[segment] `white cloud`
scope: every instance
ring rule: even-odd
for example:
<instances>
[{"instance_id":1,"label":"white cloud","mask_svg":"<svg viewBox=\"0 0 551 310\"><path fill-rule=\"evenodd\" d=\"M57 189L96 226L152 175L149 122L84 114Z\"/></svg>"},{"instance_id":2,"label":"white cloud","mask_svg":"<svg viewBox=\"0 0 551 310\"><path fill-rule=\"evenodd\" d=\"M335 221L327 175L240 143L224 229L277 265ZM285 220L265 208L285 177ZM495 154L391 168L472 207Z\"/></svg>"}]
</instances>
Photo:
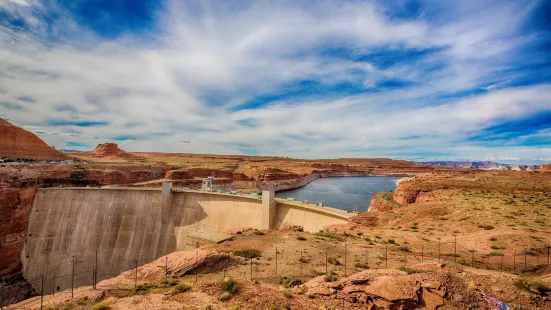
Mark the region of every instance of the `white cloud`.
<instances>
[{"instance_id":1,"label":"white cloud","mask_svg":"<svg viewBox=\"0 0 551 310\"><path fill-rule=\"evenodd\" d=\"M7 12L27 20L31 31L23 32L3 27L0 40L0 102L24 96L35 98L36 102L24 102L20 110L3 111L1 116L8 116L21 125L33 125L48 143L62 149L65 142L75 140L92 145L105 142L117 136L139 136L147 138L119 142L123 148L132 151L160 151L241 154L241 144L251 144L262 154L304 157L373 156L402 156L406 154L442 151L460 156L485 158L499 149L458 143L472 132L502 121L525 117L550 109L551 90L548 84L515 89L492 89L492 93L456 100L445 100L436 105L424 101L433 94L446 91L463 91L483 84L490 88L501 83L494 81L495 73L510 61L509 55L518 43L529 39L516 35L516 30L533 6L521 7L515 4L493 6L491 14L468 5L459 6L455 19L433 24L423 19L407 21L387 18L382 7L373 4L356 2L347 3L323 2L307 7L295 2L255 2L234 7L225 2L197 2L192 9L189 2L171 1L159 15L153 42L131 34L112 40L105 40L78 25L68 16L50 26L63 39L56 43L47 42L40 18L33 14L38 10L62 10L57 7L44 7L36 1L26 8L21 0ZM420 85L410 88L363 95L320 98L308 100L289 98L259 109L235 111L235 107L258 95L279 91L283 86L298 80L316 80L329 84L355 80L363 78L360 84L375 90L378 82L392 78L414 80ZM353 62L346 58L330 58L315 52L328 46L345 47L360 54L383 47L396 49L448 47L429 58L382 70L370 62ZM511 156L525 158L550 157L549 149L509 147L500 150ZM48 120L105 121L109 126L77 127L48 125ZM426 67L442 62L446 66L427 75ZM237 124L238 120L254 119L254 127Z\"/></svg>"}]
</instances>

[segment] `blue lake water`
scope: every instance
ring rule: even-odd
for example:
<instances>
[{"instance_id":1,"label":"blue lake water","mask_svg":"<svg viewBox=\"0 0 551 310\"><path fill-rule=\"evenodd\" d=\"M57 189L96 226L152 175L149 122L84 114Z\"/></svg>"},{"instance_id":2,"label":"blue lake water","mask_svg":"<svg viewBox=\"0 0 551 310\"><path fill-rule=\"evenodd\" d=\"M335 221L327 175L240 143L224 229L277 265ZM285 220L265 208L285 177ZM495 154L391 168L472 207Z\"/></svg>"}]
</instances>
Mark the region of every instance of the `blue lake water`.
<instances>
[{"instance_id":1,"label":"blue lake water","mask_svg":"<svg viewBox=\"0 0 551 310\"><path fill-rule=\"evenodd\" d=\"M325 206L331 207L352 212L354 204L358 204L360 212L365 212L370 202L373 195L379 192L393 190L397 187L395 181L401 178L393 176L370 176L368 177L335 177L318 179L302 187L294 189L281 191L276 191L275 197L282 198L292 197L299 201L307 200L313 203L323 202Z\"/></svg>"}]
</instances>

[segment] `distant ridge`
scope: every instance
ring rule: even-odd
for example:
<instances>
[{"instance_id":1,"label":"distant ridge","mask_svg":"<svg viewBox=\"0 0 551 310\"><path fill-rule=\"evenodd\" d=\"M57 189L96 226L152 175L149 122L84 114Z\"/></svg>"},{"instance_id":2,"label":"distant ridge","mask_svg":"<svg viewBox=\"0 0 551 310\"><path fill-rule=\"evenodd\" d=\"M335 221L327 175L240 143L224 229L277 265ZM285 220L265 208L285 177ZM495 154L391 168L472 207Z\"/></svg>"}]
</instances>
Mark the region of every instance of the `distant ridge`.
<instances>
[{"instance_id":1,"label":"distant ridge","mask_svg":"<svg viewBox=\"0 0 551 310\"><path fill-rule=\"evenodd\" d=\"M0 157L6 157L14 159L50 160L66 159L66 156L48 145L36 135L3 119L0 118Z\"/></svg>"},{"instance_id":2,"label":"distant ridge","mask_svg":"<svg viewBox=\"0 0 551 310\"><path fill-rule=\"evenodd\" d=\"M530 171L539 170L541 166L539 165L532 165L510 164L503 164L491 161L430 161L426 162L419 162L422 164L426 164L436 166L449 167L470 169L494 170L498 170L503 171L507 170L520 171Z\"/></svg>"}]
</instances>

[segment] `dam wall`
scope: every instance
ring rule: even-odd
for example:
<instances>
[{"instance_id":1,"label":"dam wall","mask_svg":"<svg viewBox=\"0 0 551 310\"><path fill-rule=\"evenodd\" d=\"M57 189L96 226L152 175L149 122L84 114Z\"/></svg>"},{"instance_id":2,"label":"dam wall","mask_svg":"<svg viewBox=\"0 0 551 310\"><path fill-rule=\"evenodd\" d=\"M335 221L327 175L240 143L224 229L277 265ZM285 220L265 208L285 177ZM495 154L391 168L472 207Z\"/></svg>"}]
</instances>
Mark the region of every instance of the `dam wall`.
<instances>
[{"instance_id":1,"label":"dam wall","mask_svg":"<svg viewBox=\"0 0 551 310\"><path fill-rule=\"evenodd\" d=\"M339 210L308 205L273 198L273 192L264 191L262 197L172 189L171 183L164 183L162 189L134 188L55 188L38 190L32 209L22 257L24 277L30 280L45 275L45 293L51 293L55 290L70 288L73 282L75 286L91 285L95 272L97 281L112 277L123 271L132 269L139 265L150 262L169 253L193 248L207 243L218 242L231 236L225 233L231 229L249 227L259 229L279 228L284 224L302 225L306 231L318 231L326 225L346 223L351 214ZM71 276L73 268L78 276L74 281Z\"/></svg>"}]
</instances>

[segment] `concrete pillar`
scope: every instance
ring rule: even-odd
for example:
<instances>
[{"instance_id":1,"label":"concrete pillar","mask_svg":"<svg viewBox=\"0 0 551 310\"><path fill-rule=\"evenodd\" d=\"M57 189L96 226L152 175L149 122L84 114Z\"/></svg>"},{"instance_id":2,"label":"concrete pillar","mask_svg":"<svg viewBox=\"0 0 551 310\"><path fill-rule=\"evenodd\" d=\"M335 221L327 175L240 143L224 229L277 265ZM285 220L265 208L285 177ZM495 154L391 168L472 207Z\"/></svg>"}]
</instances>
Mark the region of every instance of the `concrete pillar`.
<instances>
[{"instance_id":1,"label":"concrete pillar","mask_svg":"<svg viewBox=\"0 0 551 310\"><path fill-rule=\"evenodd\" d=\"M167 224L168 222L172 207L173 193L172 194L173 183L171 182L163 182L162 185L162 214L163 224Z\"/></svg>"},{"instance_id":2,"label":"concrete pillar","mask_svg":"<svg viewBox=\"0 0 551 310\"><path fill-rule=\"evenodd\" d=\"M262 209L263 207L262 216L262 220L261 225L262 229L272 229L275 216L275 210L276 206L275 199L275 195L273 191L262 191Z\"/></svg>"}]
</instances>

